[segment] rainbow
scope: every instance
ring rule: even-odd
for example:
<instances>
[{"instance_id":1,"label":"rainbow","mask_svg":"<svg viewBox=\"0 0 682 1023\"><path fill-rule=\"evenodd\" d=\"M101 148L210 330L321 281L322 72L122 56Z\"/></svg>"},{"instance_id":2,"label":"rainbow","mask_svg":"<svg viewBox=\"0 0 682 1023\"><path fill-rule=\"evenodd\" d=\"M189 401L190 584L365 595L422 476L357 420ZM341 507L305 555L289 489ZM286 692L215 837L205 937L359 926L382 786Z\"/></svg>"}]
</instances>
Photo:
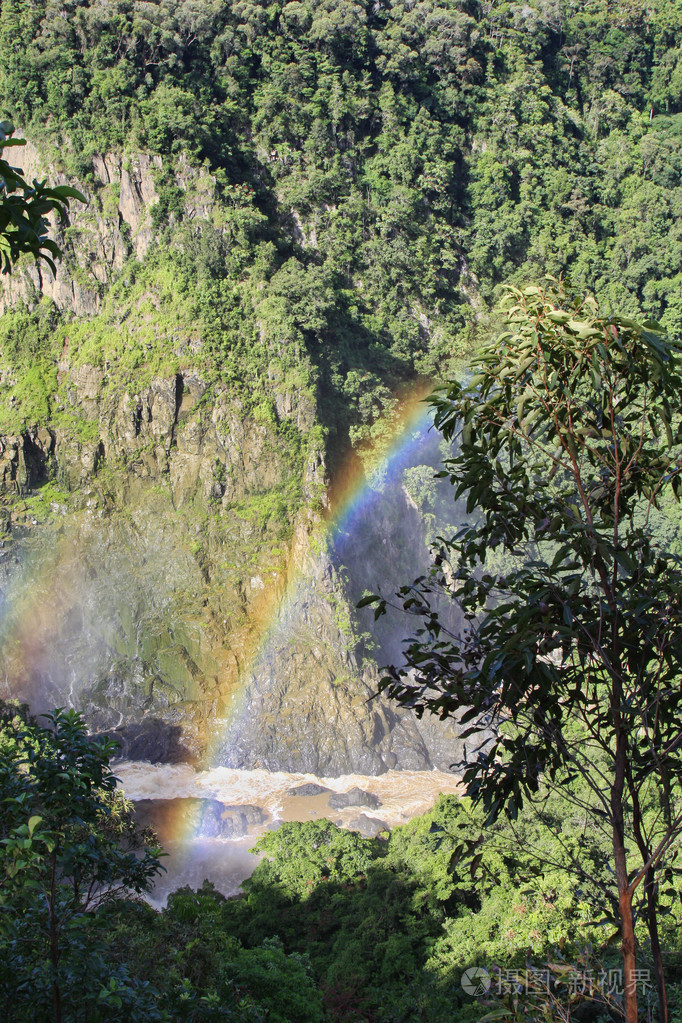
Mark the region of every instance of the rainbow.
<instances>
[{"instance_id":1,"label":"rainbow","mask_svg":"<svg viewBox=\"0 0 682 1023\"><path fill-rule=\"evenodd\" d=\"M335 474L328 491L326 513L313 524L314 545L320 552L315 560L319 563L328 553L331 547L342 545L345 536L352 534L355 522L379 500L383 481L397 478L413 460L433 415L424 398L432 391L432 385L425 383L414 387L398 401L391 413L378 423L376 432L380 439L357 454L351 451ZM220 727L215 729L208 744L203 766L207 768L214 766L230 732L240 714L247 711L243 698L248 678L256 673L260 661L266 658L273 645L279 643L284 630L290 631L295 625L292 616L301 585L317 566L308 559L299 559L300 568L292 569L295 560L292 550L287 568L285 587L273 585L266 589L250 610L251 629L241 637L241 653L237 683L231 691L231 701L220 716Z\"/></svg>"},{"instance_id":2,"label":"rainbow","mask_svg":"<svg viewBox=\"0 0 682 1023\"><path fill-rule=\"evenodd\" d=\"M296 597L309 574L353 533L354 525L380 497L382 480L397 479L412 462L429 424L431 409L424 401L432 386L427 382L416 385L397 399L394 408L373 428L377 439L359 452L350 452L334 475L322 514L309 513L304 530L292 547L284 570L264 577L265 587L257 592L249 608L248 623L238 625L231 631L229 656L224 657L226 704L218 707L215 716L208 714L206 753L200 767L214 767L219 749L224 747L242 706L248 680L256 673L260 662L281 638L283 629L295 628ZM36 713L44 712L64 699L50 683L53 665L52 639L56 634L68 635L69 616L80 601L84 567L82 543L77 538L78 530L65 529L51 550L30 558L5 594L0 613L0 643L5 663L4 677L0 677L0 698L18 697L28 701ZM72 522L89 532L97 527L93 517L80 511Z\"/></svg>"},{"instance_id":3,"label":"rainbow","mask_svg":"<svg viewBox=\"0 0 682 1023\"><path fill-rule=\"evenodd\" d=\"M365 453L362 459L351 456L336 476L330 488L329 499L331 513L327 520L327 532L332 539L352 528L354 519L376 501L382 479L394 477L410 464L423 438L423 432L428 427L432 414L430 406L425 404L426 396L431 393L432 387L423 385L413 390L391 415L380 422L382 440Z\"/></svg>"},{"instance_id":4,"label":"rainbow","mask_svg":"<svg viewBox=\"0 0 682 1023\"><path fill-rule=\"evenodd\" d=\"M195 766L200 783L212 778L212 769L225 761L220 756L228 750L242 713L247 713L249 684L265 660L273 659L288 635L300 626L300 595L308 580L330 557L343 556L344 544L356 533L381 499L384 485L401 479L404 469L420 461L420 450L433 413L424 400L433 388L426 382L399 396L391 412L373 428L376 440L358 452L350 452L334 474L322 513L302 512L303 529L292 544L284 571L261 576L266 585L256 594L249 607L248 623L235 626L230 633L222 690L229 694L213 714L207 706L202 761ZM0 638L6 667L5 678L0 677L0 696L21 696L40 714L64 700L56 691L50 692L50 680L53 676L52 639L56 634L68 635L70 613L80 605L83 572L87 569L82 542L78 542L78 529L98 529L92 517L81 511L74 517L75 530L66 529L52 549L30 558L0 608ZM183 862L195 856L198 820L187 813L182 799L164 800L165 829L173 841L173 857ZM453 779L434 777L427 782L446 792Z\"/></svg>"}]
</instances>

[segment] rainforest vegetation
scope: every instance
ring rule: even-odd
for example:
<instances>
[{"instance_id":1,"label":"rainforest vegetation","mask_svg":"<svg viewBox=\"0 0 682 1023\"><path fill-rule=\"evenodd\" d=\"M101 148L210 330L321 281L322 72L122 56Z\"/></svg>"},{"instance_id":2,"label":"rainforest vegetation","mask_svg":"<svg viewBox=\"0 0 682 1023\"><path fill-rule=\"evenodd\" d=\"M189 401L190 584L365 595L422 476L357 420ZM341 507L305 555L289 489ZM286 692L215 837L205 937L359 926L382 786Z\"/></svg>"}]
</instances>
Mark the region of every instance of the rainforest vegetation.
<instances>
[{"instance_id":1,"label":"rainforest vegetation","mask_svg":"<svg viewBox=\"0 0 682 1023\"><path fill-rule=\"evenodd\" d=\"M111 152L160 154L154 219L157 241L142 267L133 257L106 281L86 281L96 291L119 281L94 330L106 359L119 309L134 309L150 292L162 296L164 312L154 339L143 338L145 359L175 360L166 341L178 312L192 319L214 371L255 393L272 357L300 366L306 353L312 361L308 386L325 395L322 412L332 451L349 436L358 441L391 404L396 385L419 372L432 376L488 329L487 316L501 283L531 281L547 273L569 275L576 291L593 290L604 311L657 319L676 336L681 331L680 274L682 12L678 0L597 0L575 3L564 0L425 0L389 3L327 2L106 2L10 0L2 6L0 100L4 111L47 156L96 194L92 155ZM34 329L19 321L15 360L32 361L34 381L54 405L50 372L59 356L54 310L40 308ZM173 175L182 156L214 177L220 198L208 223L183 220L183 190ZM66 251L88 246L87 230L66 231ZM17 404L3 416L20 423L23 410ZM78 279L88 279L87 258Z\"/></svg>"},{"instance_id":2,"label":"rainforest vegetation","mask_svg":"<svg viewBox=\"0 0 682 1023\"><path fill-rule=\"evenodd\" d=\"M152 836L136 832L131 804L112 788L111 747L86 737L83 723L74 712L57 714L50 727L40 726L20 707L4 707L0 737L0 795L3 799L0 909L0 1003L6 1023L69 1021L215 1021L313 1023L328 1021L477 1021L494 1008L506 1019L558 1019L556 1004L584 1019L608 1019L608 1007L589 998L594 983L609 992L615 1006L621 992L618 940L602 908L601 891L609 882L609 843L597 826L586 827L583 810L555 795L537 814L530 806L513 822L502 820L483 830L484 814L456 796L442 797L431 812L372 840L324 821L283 825L257 843L265 856L238 898L226 900L207 881L200 890L181 889L159 913L133 894L147 889L159 867ZM669 981L680 977L679 900L674 890L661 895L661 930ZM492 981L488 999L482 1003L461 987L462 974L470 967L487 967ZM565 871L566 848L590 867L580 882ZM644 1007L654 999L651 965L645 954L641 961ZM671 1019L679 1019L681 987L670 984ZM471 843L478 845L475 863L460 854ZM552 985L542 978L548 962L553 963ZM645 945L646 923L638 923ZM526 989L518 1000L518 978Z\"/></svg>"},{"instance_id":3,"label":"rainforest vegetation","mask_svg":"<svg viewBox=\"0 0 682 1023\"><path fill-rule=\"evenodd\" d=\"M275 423L297 474L306 453L292 424L278 421L268 389L275 376L309 395L319 417L310 431L332 468L345 448L371 438L410 381L443 377L502 324L495 306L506 281L522 288L550 273L575 294L595 296L586 330L616 328L649 347L682 341L682 2L678 0L448 0L275 2L6 0L0 13L0 114L15 123L53 169L85 191L93 219L107 212L94 162L113 152L130 165L140 152L154 158L153 242L141 257L122 226L123 253L99 276L89 269L87 219L55 228L72 280L97 298L87 318L40 295L27 270L45 232L4 257L5 269L33 284L0 320L2 433L56 425L83 441L94 428L70 409L59 359L100 367L125 386L156 373L175 374L188 349L204 376L237 396L254 420ZM557 728L567 699L592 723L605 760L615 751L619 781L644 836L675 817L679 788L645 726L630 725L631 759L604 729L616 718L650 711L650 692L677 691L668 628L678 613L675 565L659 566L640 518L604 553L611 509L623 510L597 469L585 506L603 515L591 535L561 491L555 516L539 507L549 493L523 464L511 490L457 475L482 464L474 442L448 470L474 503L492 495L492 510L463 560L471 568L506 512L511 535L531 528L550 546L561 587L542 592L530 568L501 560L478 585L460 575L461 597L475 622L495 585L512 581L528 606L510 647L501 610L486 622L499 654L496 671L516 667L538 697L529 731L498 740L513 767L498 789L512 812L503 817L494 772L468 776L479 802L443 797L429 814L370 840L322 821L285 825L258 842L264 857L239 898L226 900L210 886L175 893L160 913L141 900L162 863L152 834L138 834L131 805L115 789L109 744L89 739L78 714L57 711L45 728L20 707L4 708L0 733L0 1015L10 1023L140 1020L407 1023L494 1019L617 1019L623 1003L620 918L608 893L628 889L605 820L647 876L647 844L599 811L595 777L563 755L584 745L582 732ZM628 669L654 689L625 691L602 643L600 672L578 644L567 693L552 688L562 674L544 659L525 656L539 634L565 654L593 608L594 594L580 576L605 557L613 583L609 613L633 630L643 622L662 649L660 673L630 645ZM670 1021L682 1020L679 875L672 862L641 886L633 903L640 1011L656 1015L656 969L666 971ZM485 710L445 647L427 602L420 604L436 647L412 646L413 668L436 667L446 696L421 702L447 714L457 709L446 688L464 684L467 705ZM680 436L676 397L666 395L660 416L636 405L647 438ZM655 506L659 487L646 494L649 469L673 488L674 466L636 460L635 497ZM483 966L492 978L487 1000L474 999L461 982L466 969ZM606 465L610 442L590 420L580 442ZM500 449L487 423L495 476L504 478L520 451ZM653 731L677 756L676 723L668 705ZM203 180L211 197L204 214L189 211L186 197ZM610 363L599 351L584 364L603 391ZM663 506L656 533L675 544L676 521ZM557 786L536 806L546 763ZM397 670L394 695L418 703ZM637 805L641 773L657 780ZM550 392L562 392L562 366L554 366ZM447 400L471 409L455 384ZM304 499L299 486L284 497L289 506ZM507 366L524 385L529 366ZM666 377L665 360L659 358L653 384ZM539 290L519 292L532 307ZM443 588L453 587L440 559ZM440 681L426 670L419 684Z\"/></svg>"}]
</instances>

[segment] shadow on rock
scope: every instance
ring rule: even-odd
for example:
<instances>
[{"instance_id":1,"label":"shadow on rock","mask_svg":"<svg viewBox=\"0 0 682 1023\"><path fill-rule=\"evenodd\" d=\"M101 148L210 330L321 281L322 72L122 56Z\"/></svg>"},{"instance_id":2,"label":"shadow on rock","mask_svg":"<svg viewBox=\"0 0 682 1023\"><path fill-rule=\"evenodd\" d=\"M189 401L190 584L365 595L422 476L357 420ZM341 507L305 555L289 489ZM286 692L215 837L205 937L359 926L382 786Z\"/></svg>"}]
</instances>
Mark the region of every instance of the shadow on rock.
<instances>
[{"instance_id":1,"label":"shadow on rock","mask_svg":"<svg viewBox=\"0 0 682 1023\"><path fill-rule=\"evenodd\" d=\"M101 736L117 742L119 747L116 757L120 759L172 764L185 763L193 763L195 758L192 752L183 741L183 728L179 725L172 725L157 718L151 718L139 723L131 723L112 730L95 733L94 738Z\"/></svg>"},{"instance_id":2,"label":"shadow on rock","mask_svg":"<svg viewBox=\"0 0 682 1023\"><path fill-rule=\"evenodd\" d=\"M365 806L375 809L382 805L382 801L375 795L358 787L354 787L345 792L332 794L329 798L329 806L335 809L340 809L353 806Z\"/></svg>"}]
</instances>

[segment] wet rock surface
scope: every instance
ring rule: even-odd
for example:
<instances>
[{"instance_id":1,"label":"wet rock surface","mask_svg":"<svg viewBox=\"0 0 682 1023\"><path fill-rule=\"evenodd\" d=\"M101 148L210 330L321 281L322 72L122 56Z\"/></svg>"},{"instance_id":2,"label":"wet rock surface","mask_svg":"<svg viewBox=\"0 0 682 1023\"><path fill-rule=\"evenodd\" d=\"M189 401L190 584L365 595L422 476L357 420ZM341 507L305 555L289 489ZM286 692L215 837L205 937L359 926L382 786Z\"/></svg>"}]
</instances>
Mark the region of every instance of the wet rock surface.
<instances>
[{"instance_id":1,"label":"wet rock surface","mask_svg":"<svg viewBox=\"0 0 682 1023\"><path fill-rule=\"evenodd\" d=\"M293 796L307 797L316 796L331 792L329 788L316 783L305 783L287 790L287 794Z\"/></svg>"},{"instance_id":2,"label":"wet rock surface","mask_svg":"<svg viewBox=\"0 0 682 1023\"><path fill-rule=\"evenodd\" d=\"M456 723L417 718L376 695L379 674L359 642L345 580L330 556L309 556L311 526L302 516L293 536L293 555L287 567L269 562L274 542L233 511L230 501L212 496L218 435L224 427L196 424L194 454L168 447L186 390L155 385L154 415L139 425L145 446L133 475L110 479L106 498L86 472L81 454L57 437L50 455L78 487L84 504L40 528L10 522L17 552L22 529L42 538L42 585L36 590L30 568L34 553L26 558L25 583L36 597L35 619L39 624L24 646L7 642L2 650L4 678L16 678L21 689L7 693L28 699L37 713L62 704L82 710L91 729L117 738L125 758L169 763L203 760L210 741L212 763L229 767L283 771L332 777L349 774L376 775L392 769L415 770L448 769L468 754ZM263 463L274 473L277 438L270 434L267 446L256 438L242 449L243 469L232 467L230 486L234 494L248 494L261 485ZM0 565L0 591L12 592L23 570L21 557L5 547ZM273 623L258 624L259 599L286 594ZM139 434L127 437L119 416L115 434L106 434L105 450L136 446ZM243 658L261 627L267 629L268 642L254 661ZM248 552L252 561L246 578L239 565ZM296 572L299 584L287 590L287 574ZM198 402L201 388L194 379L188 389ZM191 401L187 405L186 428L194 422ZM13 608L2 626L11 634ZM172 469L177 457L184 458L182 472ZM254 551L263 559L262 567L253 566ZM155 415L163 426L154 434ZM19 618L20 635L29 637Z\"/></svg>"},{"instance_id":3,"label":"wet rock surface","mask_svg":"<svg viewBox=\"0 0 682 1023\"><path fill-rule=\"evenodd\" d=\"M271 817L259 807L247 804L241 805L227 805L215 799L174 798L168 799L140 800L135 802L136 817L140 825L151 827L162 841L188 840L194 838L231 840L246 836L269 823Z\"/></svg>"},{"instance_id":4,"label":"wet rock surface","mask_svg":"<svg viewBox=\"0 0 682 1023\"><path fill-rule=\"evenodd\" d=\"M234 511L231 502L211 496L215 470L214 426L196 425L194 454L183 448L183 472L173 470L176 448L166 449L184 392L158 386L154 406L172 403L154 442L152 420L141 419L146 446L134 474L114 480L106 497L96 488L96 475L81 493L83 505L40 528L9 522L16 550L21 550L21 529L42 536L41 586L36 588L31 574L34 552L26 557L25 580L37 603L33 615L39 627L28 632L18 617L15 625L26 645L9 642L2 649L3 678L19 680L7 694L28 699L36 713L64 704L82 710L91 730L106 733L121 743L121 757L158 762L203 761L210 742L212 764L334 777L347 774L376 775L391 770L447 770L471 752L459 738L458 723L416 718L376 694L379 674L359 642L343 575L328 556L311 558L308 549L311 527L302 517L293 537L293 556L288 566L269 561L274 541ZM249 494L260 485L259 467L266 461L272 470L276 437L270 436L267 447L255 438L247 469L231 471L233 493ZM85 486L82 455L56 437L51 455L79 487ZM5 547L0 565L0 594L15 591L23 560ZM258 623L259 600L287 594L273 622ZM261 627L269 637L259 657L250 662L243 652L257 645ZM107 436L105 449L138 441L122 432ZM239 565L254 552L264 560L244 576ZM3 627L10 636L14 609L10 607ZM287 574L296 572L300 582L287 590ZM184 423L193 423L191 406Z\"/></svg>"},{"instance_id":5,"label":"wet rock surface","mask_svg":"<svg viewBox=\"0 0 682 1023\"><path fill-rule=\"evenodd\" d=\"M181 725L172 725L157 718L151 718L138 724L134 723L115 729L95 734L116 742L118 746L116 757L127 760L174 764L181 763L191 763L195 760L191 750L183 741L183 731Z\"/></svg>"},{"instance_id":6,"label":"wet rock surface","mask_svg":"<svg viewBox=\"0 0 682 1023\"><path fill-rule=\"evenodd\" d=\"M227 839L242 837L248 834L251 828L265 824L266 816L260 808L252 805L230 806L221 803L215 800L206 800L199 809L196 833L198 837Z\"/></svg>"},{"instance_id":7,"label":"wet rock surface","mask_svg":"<svg viewBox=\"0 0 682 1023\"><path fill-rule=\"evenodd\" d=\"M375 809L382 805L382 801L376 795L361 789L357 787L353 787L346 792L332 794L329 798L329 806L335 809L340 809L353 806L366 806Z\"/></svg>"},{"instance_id":8,"label":"wet rock surface","mask_svg":"<svg viewBox=\"0 0 682 1023\"><path fill-rule=\"evenodd\" d=\"M433 765L415 718L377 695L378 673L375 663L363 654L353 628L353 610L345 593L343 577L328 557L304 562L303 578L291 594L271 631L269 643L246 677L244 689L217 754L218 761L228 767L286 771L328 777L350 774L377 775L390 769L429 770Z\"/></svg>"}]
</instances>

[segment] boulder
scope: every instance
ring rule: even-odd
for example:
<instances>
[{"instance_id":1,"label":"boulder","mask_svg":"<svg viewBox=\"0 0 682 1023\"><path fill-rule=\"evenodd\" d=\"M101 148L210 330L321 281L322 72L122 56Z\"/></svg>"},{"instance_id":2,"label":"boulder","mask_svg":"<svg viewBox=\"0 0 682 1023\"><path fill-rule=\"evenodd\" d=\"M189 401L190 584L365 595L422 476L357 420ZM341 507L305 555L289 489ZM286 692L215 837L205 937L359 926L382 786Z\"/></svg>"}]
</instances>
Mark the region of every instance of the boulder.
<instances>
[{"instance_id":1,"label":"boulder","mask_svg":"<svg viewBox=\"0 0 682 1023\"><path fill-rule=\"evenodd\" d=\"M381 806L382 802L377 796L358 787L354 787L346 792L340 793L334 793L330 796L329 801L330 808L338 809L353 806L366 806L375 809Z\"/></svg>"},{"instance_id":2,"label":"boulder","mask_svg":"<svg viewBox=\"0 0 682 1023\"><path fill-rule=\"evenodd\" d=\"M250 827L260 825L265 822L265 816L261 808L251 805L244 805L228 806L216 800L203 800L196 829L196 837L227 839L243 837L247 835Z\"/></svg>"},{"instance_id":3,"label":"boulder","mask_svg":"<svg viewBox=\"0 0 682 1023\"><path fill-rule=\"evenodd\" d=\"M375 838L380 832L390 830L388 825L383 821L379 819L371 817L362 813L359 817L351 821L348 826L350 830L358 831L362 837L369 838Z\"/></svg>"},{"instance_id":4,"label":"boulder","mask_svg":"<svg viewBox=\"0 0 682 1023\"><path fill-rule=\"evenodd\" d=\"M141 827L148 826L154 830L162 843L183 838L224 839L236 839L248 835L251 828L261 826L269 820L269 816L259 807L252 805L226 805L218 800L189 797L176 797L169 799L150 799L135 801L136 816Z\"/></svg>"},{"instance_id":5,"label":"boulder","mask_svg":"<svg viewBox=\"0 0 682 1023\"><path fill-rule=\"evenodd\" d=\"M323 786L316 783L309 782L287 790L287 795L294 796L315 796L330 792L331 790Z\"/></svg>"}]
</instances>

